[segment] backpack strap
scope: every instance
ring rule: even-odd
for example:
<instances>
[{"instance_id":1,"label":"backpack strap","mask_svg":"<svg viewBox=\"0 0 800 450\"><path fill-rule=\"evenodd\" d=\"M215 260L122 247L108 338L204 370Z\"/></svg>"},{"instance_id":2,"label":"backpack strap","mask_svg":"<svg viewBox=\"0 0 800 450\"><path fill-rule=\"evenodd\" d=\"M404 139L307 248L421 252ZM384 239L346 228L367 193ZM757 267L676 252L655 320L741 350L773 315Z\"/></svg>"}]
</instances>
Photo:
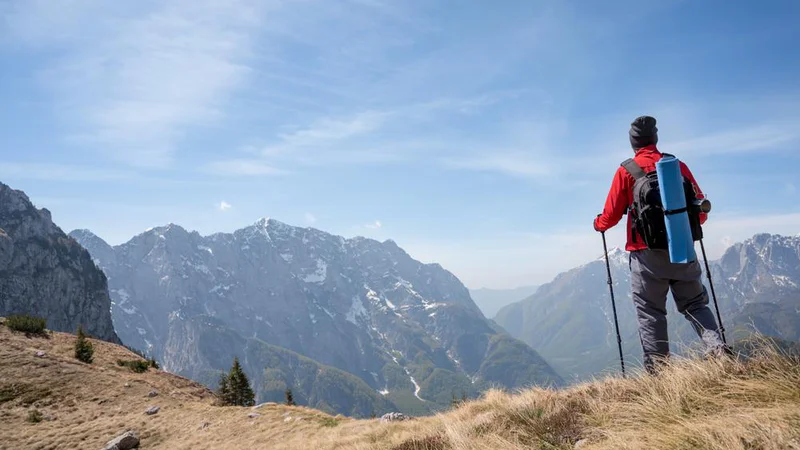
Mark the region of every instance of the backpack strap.
<instances>
[{"instance_id":1,"label":"backpack strap","mask_svg":"<svg viewBox=\"0 0 800 450\"><path fill-rule=\"evenodd\" d=\"M637 164L633 158L630 158L621 163L621 166L636 180L637 180L646 176L645 171Z\"/></svg>"}]
</instances>

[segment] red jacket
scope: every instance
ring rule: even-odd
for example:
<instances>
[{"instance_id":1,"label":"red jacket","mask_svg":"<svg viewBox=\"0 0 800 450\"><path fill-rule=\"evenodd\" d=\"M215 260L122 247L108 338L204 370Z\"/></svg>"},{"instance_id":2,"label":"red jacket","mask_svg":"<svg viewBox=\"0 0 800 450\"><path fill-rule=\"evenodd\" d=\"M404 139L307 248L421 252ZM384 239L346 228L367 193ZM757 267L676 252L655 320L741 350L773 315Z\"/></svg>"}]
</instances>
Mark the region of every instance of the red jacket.
<instances>
[{"instance_id":1,"label":"red jacket","mask_svg":"<svg viewBox=\"0 0 800 450\"><path fill-rule=\"evenodd\" d=\"M615 173L611 188L607 197L603 213L595 219L594 226L597 231L605 231L616 225L625 213L627 208L633 204L633 191L634 179L621 165ZM662 156L654 144L640 149L636 152L634 159L646 173L655 170L655 164ZM648 248L641 237L637 236L635 242L632 235L631 217L628 213L627 226L627 238L626 251L642 250ZM681 174L692 182L699 200L705 197L689 169L684 163L680 162ZM705 222L708 214L700 213L700 220L701 224Z\"/></svg>"}]
</instances>

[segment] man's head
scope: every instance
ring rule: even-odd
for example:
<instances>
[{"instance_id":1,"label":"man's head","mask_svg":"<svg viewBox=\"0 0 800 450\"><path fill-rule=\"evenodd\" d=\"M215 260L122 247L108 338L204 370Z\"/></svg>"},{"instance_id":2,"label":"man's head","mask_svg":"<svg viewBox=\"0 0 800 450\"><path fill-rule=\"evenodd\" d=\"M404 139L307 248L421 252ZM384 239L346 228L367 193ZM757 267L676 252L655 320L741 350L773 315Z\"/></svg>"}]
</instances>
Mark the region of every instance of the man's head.
<instances>
[{"instance_id":1,"label":"man's head","mask_svg":"<svg viewBox=\"0 0 800 450\"><path fill-rule=\"evenodd\" d=\"M656 119L650 116L640 116L633 121L629 132L630 142L634 150L651 145L656 144L658 141L657 129L656 124Z\"/></svg>"}]
</instances>

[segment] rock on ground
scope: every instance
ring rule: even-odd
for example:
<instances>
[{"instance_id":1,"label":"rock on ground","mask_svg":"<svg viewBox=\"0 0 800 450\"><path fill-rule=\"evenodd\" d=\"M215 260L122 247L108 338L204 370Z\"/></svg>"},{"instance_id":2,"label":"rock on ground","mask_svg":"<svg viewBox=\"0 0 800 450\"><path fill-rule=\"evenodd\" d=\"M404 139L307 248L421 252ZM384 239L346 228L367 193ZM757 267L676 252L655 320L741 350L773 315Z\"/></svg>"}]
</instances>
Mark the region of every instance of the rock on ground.
<instances>
[{"instance_id":1,"label":"rock on ground","mask_svg":"<svg viewBox=\"0 0 800 450\"><path fill-rule=\"evenodd\" d=\"M159 406L155 406L148 408L145 412L145 414L149 415L153 415L159 412L160 408Z\"/></svg>"},{"instance_id":2,"label":"rock on ground","mask_svg":"<svg viewBox=\"0 0 800 450\"><path fill-rule=\"evenodd\" d=\"M131 449L138 448L139 444L139 439L137 433L134 431L129 431L108 442L102 450L127 450Z\"/></svg>"},{"instance_id":3,"label":"rock on ground","mask_svg":"<svg viewBox=\"0 0 800 450\"><path fill-rule=\"evenodd\" d=\"M380 419L381 422L386 422L401 421L410 420L411 418L404 414L397 412L392 412L383 415Z\"/></svg>"}]
</instances>

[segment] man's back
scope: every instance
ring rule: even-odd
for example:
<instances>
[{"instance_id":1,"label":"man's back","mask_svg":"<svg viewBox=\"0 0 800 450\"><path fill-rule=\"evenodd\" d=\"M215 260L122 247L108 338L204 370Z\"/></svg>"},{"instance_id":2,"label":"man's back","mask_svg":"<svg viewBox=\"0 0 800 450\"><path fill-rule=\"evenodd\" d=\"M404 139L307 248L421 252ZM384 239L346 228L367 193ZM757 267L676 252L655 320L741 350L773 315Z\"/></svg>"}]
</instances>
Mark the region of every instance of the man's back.
<instances>
[{"instance_id":1,"label":"man's back","mask_svg":"<svg viewBox=\"0 0 800 450\"><path fill-rule=\"evenodd\" d=\"M595 221L595 229L599 231L605 231L618 223L627 210L633 203L633 187L635 180L623 167L619 167L615 173L603 212ZM657 163L663 156L654 143L637 150L633 159L646 173L654 171ZM642 250L647 248L642 238L638 236L632 227L631 218L629 214L627 225L627 236L626 251ZM686 164L680 162L681 172L684 177L691 181L698 199L704 198L703 194L693 175ZM704 213L699 215L701 224L705 222L707 217Z\"/></svg>"}]
</instances>

